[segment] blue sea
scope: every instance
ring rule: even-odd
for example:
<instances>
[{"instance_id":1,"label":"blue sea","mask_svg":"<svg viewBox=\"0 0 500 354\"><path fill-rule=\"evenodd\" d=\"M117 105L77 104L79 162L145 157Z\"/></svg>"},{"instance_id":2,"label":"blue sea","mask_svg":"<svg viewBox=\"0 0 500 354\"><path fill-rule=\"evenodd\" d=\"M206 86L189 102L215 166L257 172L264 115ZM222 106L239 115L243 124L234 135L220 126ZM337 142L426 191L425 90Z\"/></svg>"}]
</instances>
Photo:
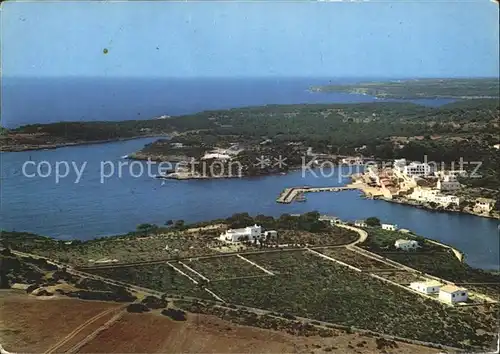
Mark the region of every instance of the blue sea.
<instances>
[{"instance_id":1,"label":"blue sea","mask_svg":"<svg viewBox=\"0 0 500 354\"><path fill-rule=\"evenodd\" d=\"M283 78L227 79L155 79L115 78L7 78L2 79L2 126L11 128L26 124L65 121L79 121L147 119L163 115L181 115L195 113L200 111L272 104L327 103L356 103L382 101L370 96L341 93L321 93L308 91L311 86L333 83L347 83L366 80L354 79ZM449 99L421 99L411 102L434 106L454 101Z\"/></svg>"},{"instance_id":2,"label":"blue sea","mask_svg":"<svg viewBox=\"0 0 500 354\"><path fill-rule=\"evenodd\" d=\"M284 175L242 179L196 181L161 181L144 174L137 178L126 164L120 178L117 173L112 177L101 180L102 162L107 161L117 169L122 156L139 149L155 139L148 138L105 144L67 147L54 150L1 153L1 199L0 228L7 230L28 231L64 239L89 239L128 232L141 223L161 224L170 219L191 222L227 217L237 212L278 216L283 213L299 213L314 210L352 220L375 216L384 221L454 246L465 252L467 262L473 266L489 269L499 269L499 248L498 221L467 215L437 213L382 201L363 199L358 191L334 193L313 193L307 196L307 202L285 205L276 203L275 199L283 188L297 185L330 186L346 184L347 171L339 169L333 170L331 176L317 177L310 173L303 174L299 171ZM100 120L145 119L165 114L174 115L191 113L203 110L267 104L332 102L349 103L376 101L373 97L359 95L310 93L308 87L330 81L317 79L245 80L124 80L58 79L30 80L25 79L4 82L2 93L2 124L10 127L33 123L69 120ZM54 173L46 177L24 175L22 169L26 162L32 163L25 171L31 175L37 171L32 165L43 161L45 165L43 172L47 172L48 166L53 170L58 162L65 161L80 167L86 163L79 182L75 183L76 173L70 169L68 176L56 182ZM420 102L424 104L442 104L448 101L433 100Z\"/></svg>"}]
</instances>

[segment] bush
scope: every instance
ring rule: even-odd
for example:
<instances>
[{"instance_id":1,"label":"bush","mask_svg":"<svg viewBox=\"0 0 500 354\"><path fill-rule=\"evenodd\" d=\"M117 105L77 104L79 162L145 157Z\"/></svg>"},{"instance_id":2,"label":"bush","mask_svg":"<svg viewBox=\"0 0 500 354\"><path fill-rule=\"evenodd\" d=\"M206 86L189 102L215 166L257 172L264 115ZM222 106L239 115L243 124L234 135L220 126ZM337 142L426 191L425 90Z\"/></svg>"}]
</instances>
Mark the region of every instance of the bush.
<instances>
[{"instance_id":1,"label":"bush","mask_svg":"<svg viewBox=\"0 0 500 354\"><path fill-rule=\"evenodd\" d=\"M138 313L149 312L150 310L147 306L141 303L133 303L127 306L127 312L136 313Z\"/></svg>"},{"instance_id":2,"label":"bush","mask_svg":"<svg viewBox=\"0 0 500 354\"><path fill-rule=\"evenodd\" d=\"M173 309L169 308L162 311L161 314L170 318L176 321L185 321L186 319L186 314L185 312L181 310Z\"/></svg>"},{"instance_id":3,"label":"bush","mask_svg":"<svg viewBox=\"0 0 500 354\"><path fill-rule=\"evenodd\" d=\"M167 307L167 301L164 300L154 296L147 296L140 302L149 308L152 309L158 309Z\"/></svg>"}]
</instances>

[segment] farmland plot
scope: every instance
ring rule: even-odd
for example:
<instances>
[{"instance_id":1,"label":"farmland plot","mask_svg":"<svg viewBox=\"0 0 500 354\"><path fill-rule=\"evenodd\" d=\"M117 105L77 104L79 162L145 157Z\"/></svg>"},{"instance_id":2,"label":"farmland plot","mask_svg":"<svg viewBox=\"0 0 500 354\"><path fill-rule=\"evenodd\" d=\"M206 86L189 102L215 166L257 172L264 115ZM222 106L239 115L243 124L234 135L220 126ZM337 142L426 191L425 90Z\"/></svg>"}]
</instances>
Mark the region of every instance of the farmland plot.
<instances>
[{"instance_id":1,"label":"farmland plot","mask_svg":"<svg viewBox=\"0 0 500 354\"><path fill-rule=\"evenodd\" d=\"M100 276L113 279L135 285L171 294L176 294L189 296L210 298L207 293L199 289L199 287L186 277L176 271L167 264L153 264L151 265L145 265L137 266L96 269L91 270L91 272ZM177 269L181 266L176 265Z\"/></svg>"},{"instance_id":2,"label":"farmland plot","mask_svg":"<svg viewBox=\"0 0 500 354\"><path fill-rule=\"evenodd\" d=\"M366 270L383 269L391 268L391 266L385 263L376 260L345 248L329 248L325 249L316 250L326 255L348 264L358 268L362 270Z\"/></svg>"},{"instance_id":3,"label":"farmland plot","mask_svg":"<svg viewBox=\"0 0 500 354\"><path fill-rule=\"evenodd\" d=\"M227 257L210 258L198 260L194 259L190 261L183 261L183 263L213 281L223 279L241 277L266 275L263 271L249 263L235 256Z\"/></svg>"},{"instance_id":4,"label":"farmland plot","mask_svg":"<svg viewBox=\"0 0 500 354\"><path fill-rule=\"evenodd\" d=\"M403 289L373 278L367 274L357 272L314 255L294 252L271 254L255 255L248 257L269 269L282 273L273 277L234 280L211 283L210 288L223 298L230 299L235 303L310 318L356 327L408 338L456 346L461 343L465 345L489 345L494 338L498 318L492 308L487 315L474 312L460 313L445 307L435 301L423 298ZM479 335L478 328L487 331Z\"/></svg>"}]
</instances>

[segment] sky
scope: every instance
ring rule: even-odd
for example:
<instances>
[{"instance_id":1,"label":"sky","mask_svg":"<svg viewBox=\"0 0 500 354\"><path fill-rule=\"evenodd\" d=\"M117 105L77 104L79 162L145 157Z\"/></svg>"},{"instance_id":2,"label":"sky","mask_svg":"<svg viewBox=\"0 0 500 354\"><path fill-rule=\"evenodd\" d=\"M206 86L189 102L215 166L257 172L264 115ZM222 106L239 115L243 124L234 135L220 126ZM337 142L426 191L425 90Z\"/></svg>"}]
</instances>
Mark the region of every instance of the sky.
<instances>
[{"instance_id":1,"label":"sky","mask_svg":"<svg viewBox=\"0 0 500 354\"><path fill-rule=\"evenodd\" d=\"M498 5L488 0L464 1L398 1L386 2L235 2L144 2L140 1L118 2L3 2L1 16L1 69L4 77L177 77L181 78L204 77L266 77L270 76L307 77L452 77L497 76L499 72L499 30Z\"/></svg>"}]
</instances>

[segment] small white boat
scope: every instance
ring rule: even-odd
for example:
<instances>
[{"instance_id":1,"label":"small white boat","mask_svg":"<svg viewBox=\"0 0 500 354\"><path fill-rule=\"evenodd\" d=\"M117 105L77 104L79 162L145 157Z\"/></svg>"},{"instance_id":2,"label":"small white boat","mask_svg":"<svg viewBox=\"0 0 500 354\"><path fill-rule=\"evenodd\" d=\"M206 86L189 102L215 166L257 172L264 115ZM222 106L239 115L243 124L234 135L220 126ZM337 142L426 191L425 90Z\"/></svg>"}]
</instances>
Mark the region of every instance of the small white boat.
<instances>
[{"instance_id":1,"label":"small white boat","mask_svg":"<svg viewBox=\"0 0 500 354\"><path fill-rule=\"evenodd\" d=\"M128 157L128 155L125 155L120 158L124 159L127 159Z\"/></svg>"}]
</instances>

